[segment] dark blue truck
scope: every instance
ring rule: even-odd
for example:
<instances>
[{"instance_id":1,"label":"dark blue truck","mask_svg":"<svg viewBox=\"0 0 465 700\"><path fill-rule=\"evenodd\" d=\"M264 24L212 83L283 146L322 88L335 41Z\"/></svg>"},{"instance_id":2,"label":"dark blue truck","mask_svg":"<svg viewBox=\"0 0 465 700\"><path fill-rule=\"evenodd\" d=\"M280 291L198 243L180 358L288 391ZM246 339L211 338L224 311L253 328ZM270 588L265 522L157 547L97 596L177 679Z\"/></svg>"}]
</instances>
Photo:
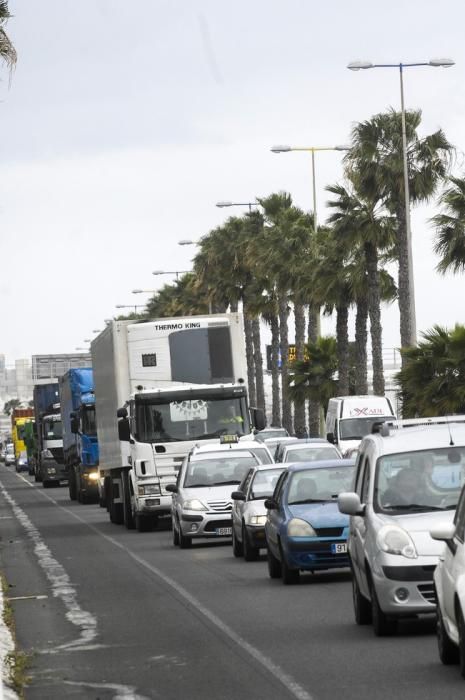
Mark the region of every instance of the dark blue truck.
<instances>
[{"instance_id":1,"label":"dark blue truck","mask_svg":"<svg viewBox=\"0 0 465 700\"><path fill-rule=\"evenodd\" d=\"M33 394L35 425L37 436L37 446L33 461L33 473L37 482L42 482L44 488L59 484L68 478L67 468L64 464L63 453L62 426L60 412L58 385L57 381L51 382L47 380L38 382L34 387Z\"/></svg>"},{"instance_id":2,"label":"dark blue truck","mask_svg":"<svg viewBox=\"0 0 465 700\"><path fill-rule=\"evenodd\" d=\"M63 442L64 460L69 472L69 494L71 500L77 500L81 503L98 502L98 473L99 455L95 414L95 403L93 373L91 368L71 368L59 380L59 388L62 420L63 424Z\"/></svg>"}]
</instances>

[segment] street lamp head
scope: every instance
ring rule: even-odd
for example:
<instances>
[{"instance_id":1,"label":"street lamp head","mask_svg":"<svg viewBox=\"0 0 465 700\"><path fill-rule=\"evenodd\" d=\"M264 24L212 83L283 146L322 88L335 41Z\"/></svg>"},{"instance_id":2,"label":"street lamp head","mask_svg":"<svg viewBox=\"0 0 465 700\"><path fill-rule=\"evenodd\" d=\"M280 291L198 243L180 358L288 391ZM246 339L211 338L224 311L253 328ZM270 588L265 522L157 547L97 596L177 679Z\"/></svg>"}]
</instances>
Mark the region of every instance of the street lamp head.
<instances>
[{"instance_id":1,"label":"street lamp head","mask_svg":"<svg viewBox=\"0 0 465 700\"><path fill-rule=\"evenodd\" d=\"M429 61L429 65L435 67L450 67L454 65L455 65L455 61L449 58L434 58Z\"/></svg>"},{"instance_id":2,"label":"street lamp head","mask_svg":"<svg viewBox=\"0 0 465 700\"><path fill-rule=\"evenodd\" d=\"M351 146L346 144L342 144L340 145L336 145L334 148L334 150L339 151L349 151L351 148Z\"/></svg>"},{"instance_id":3,"label":"street lamp head","mask_svg":"<svg viewBox=\"0 0 465 700\"><path fill-rule=\"evenodd\" d=\"M91 339L84 339L85 344L86 343L90 343L91 341Z\"/></svg>"},{"instance_id":4,"label":"street lamp head","mask_svg":"<svg viewBox=\"0 0 465 700\"><path fill-rule=\"evenodd\" d=\"M270 150L274 153L290 152L292 150L290 146L288 145L273 145Z\"/></svg>"},{"instance_id":5,"label":"street lamp head","mask_svg":"<svg viewBox=\"0 0 465 700\"><path fill-rule=\"evenodd\" d=\"M197 242L189 239L183 239L179 241L178 240L178 245L184 246L187 245L195 245L196 243Z\"/></svg>"},{"instance_id":6,"label":"street lamp head","mask_svg":"<svg viewBox=\"0 0 465 700\"><path fill-rule=\"evenodd\" d=\"M134 294L138 294L143 292L143 290L141 289L136 289L132 290L132 293Z\"/></svg>"},{"instance_id":7,"label":"street lamp head","mask_svg":"<svg viewBox=\"0 0 465 700\"><path fill-rule=\"evenodd\" d=\"M95 333L99 333L102 331L99 329L93 329L92 332Z\"/></svg>"},{"instance_id":8,"label":"street lamp head","mask_svg":"<svg viewBox=\"0 0 465 700\"><path fill-rule=\"evenodd\" d=\"M350 62L347 66L347 68L353 71L363 70L372 68L373 67L373 63L368 61L353 61L355 62Z\"/></svg>"},{"instance_id":9,"label":"street lamp head","mask_svg":"<svg viewBox=\"0 0 465 700\"><path fill-rule=\"evenodd\" d=\"M120 308L125 308L125 305L117 304L119 305L115 305L115 308L122 309Z\"/></svg>"},{"instance_id":10,"label":"street lamp head","mask_svg":"<svg viewBox=\"0 0 465 700\"><path fill-rule=\"evenodd\" d=\"M162 270L156 270L151 273L154 275L159 275L164 274L164 271Z\"/></svg>"},{"instance_id":11,"label":"street lamp head","mask_svg":"<svg viewBox=\"0 0 465 700\"><path fill-rule=\"evenodd\" d=\"M229 201L221 201L216 203L216 206L220 208L233 206L233 202Z\"/></svg>"}]
</instances>

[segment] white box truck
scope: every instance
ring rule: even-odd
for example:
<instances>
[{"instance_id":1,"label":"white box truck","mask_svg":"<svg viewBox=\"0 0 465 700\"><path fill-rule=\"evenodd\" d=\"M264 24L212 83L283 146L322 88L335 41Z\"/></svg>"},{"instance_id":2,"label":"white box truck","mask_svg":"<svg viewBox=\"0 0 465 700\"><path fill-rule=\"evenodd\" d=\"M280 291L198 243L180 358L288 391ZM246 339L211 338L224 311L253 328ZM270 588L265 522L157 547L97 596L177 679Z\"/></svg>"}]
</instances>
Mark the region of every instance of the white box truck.
<instances>
[{"instance_id":1,"label":"white box truck","mask_svg":"<svg viewBox=\"0 0 465 700\"><path fill-rule=\"evenodd\" d=\"M182 461L193 445L206 440L216 441L223 434L250 435L254 426L259 430L264 427L264 414L258 409L249 410L246 383L247 371L242 313L232 313L153 320L144 322L113 321L92 341L91 348L94 376L98 440L100 453L99 478L100 503L108 508L111 521L141 531L150 529L159 516L170 513L171 495L166 489L167 484L174 483Z\"/></svg>"},{"instance_id":2,"label":"white box truck","mask_svg":"<svg viewBox=\"0 0 465 700\"><path fill-rule=\"evenodd\" d=\"M395 414L391 402L387 397L371 395L333 397L329 400L326 418L326 439L338 446L344 456L348 451L357 449L363 437L370 433L375 422L395 419Z\"/></svg>"}]
</instances>

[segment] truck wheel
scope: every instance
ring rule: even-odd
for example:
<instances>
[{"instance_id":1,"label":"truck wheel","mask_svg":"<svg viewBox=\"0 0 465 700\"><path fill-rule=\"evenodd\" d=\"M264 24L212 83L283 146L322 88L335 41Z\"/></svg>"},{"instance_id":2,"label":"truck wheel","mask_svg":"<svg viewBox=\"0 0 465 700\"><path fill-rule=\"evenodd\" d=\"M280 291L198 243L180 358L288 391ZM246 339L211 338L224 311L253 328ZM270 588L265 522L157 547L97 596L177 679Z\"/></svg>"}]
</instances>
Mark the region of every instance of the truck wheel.
<instances>
[{"instance_id":1,"label":"truck wheel","mask_svg":"<svg viewBox=\"0 0 465 700\"><path fill-rule=\"evenodd\" d=\"M113 492L113 484L111 479L110 481L110 488L108 496L109 500L109 507L110 521L115 524L123 524L124 521L123 504L119 503L117 505L114 501Z\"/></svg>"},{"instance_id":2,"label":"truck wheel","mask_svg":"<svg viewBox=\"0 0 465 700\"><path fill-rule=\"evenodd\" d=\"M127 472L122 473L123 493L123 503L124 523L127 529L134 529L135 525L134 518L132 511L132 507L131 503L130 492L129 476Z\"/></svg>"},{"instance_id":3,"label":"truck wheel","mask_svg":"<svg viewBox=\"0 0 465 700\"><path fill-rule=\"evenodd\" d=\"M76 486L76 478L74 472L70 472L68 486L69 490L69 494L70 500L74 500L73 501L77 499Z\"/></svg>"},{"instance_id":4,"label":"truck wheel","mask_svg":"<svg viewBox=\"0 0 465 700\"><path fill-rule=\"evenodd\" d=\"M135 515L135 526L138 532L146 532L150 530L152 525L149 518L137 513Z\"/></svg>"},{"instance_id":5,"label":"truck wheel","mask_svg":"<svg viewBox=\"0 0 465 700\"><path fill-rule=\"evenodd\" d=\"M52 482L44 480L42 481L43 487L44 488L50 488L52 484Z\"/></svg>"}]
</instances>

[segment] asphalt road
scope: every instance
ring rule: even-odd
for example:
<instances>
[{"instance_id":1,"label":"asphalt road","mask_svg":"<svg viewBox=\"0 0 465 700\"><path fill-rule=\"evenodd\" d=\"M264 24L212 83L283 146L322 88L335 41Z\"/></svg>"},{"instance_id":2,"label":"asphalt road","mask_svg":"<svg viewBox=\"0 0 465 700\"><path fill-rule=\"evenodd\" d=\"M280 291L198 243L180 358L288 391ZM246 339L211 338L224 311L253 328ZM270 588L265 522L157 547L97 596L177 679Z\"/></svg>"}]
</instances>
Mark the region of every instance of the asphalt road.
<instances>
[{"instance_id":1,"label":"asphalt road","mask_svg":"<svg viewBox=\"0 0 465 700\"><path fill-rule=\"evenodd\" d=\"M397 636L377 640L370 627L357 627L353 621L350 580L346 571L302 576L299 586L287 587L268 578L265 558L251 564L233 558L230 543L203 543L182 551L173 547L170 530L141 534L110 523L106 512L95 505L85 506L69 501L67 488L45 489L28 478L0 465L0 567L7 579L15 614L19 647L32 655L26 700L71 698L129 700L157 699L254 700L393 699L464 699L465 686L457 667L443 667L438 660L433 619L401 623Z\"/></svg>"}]
</instances>

